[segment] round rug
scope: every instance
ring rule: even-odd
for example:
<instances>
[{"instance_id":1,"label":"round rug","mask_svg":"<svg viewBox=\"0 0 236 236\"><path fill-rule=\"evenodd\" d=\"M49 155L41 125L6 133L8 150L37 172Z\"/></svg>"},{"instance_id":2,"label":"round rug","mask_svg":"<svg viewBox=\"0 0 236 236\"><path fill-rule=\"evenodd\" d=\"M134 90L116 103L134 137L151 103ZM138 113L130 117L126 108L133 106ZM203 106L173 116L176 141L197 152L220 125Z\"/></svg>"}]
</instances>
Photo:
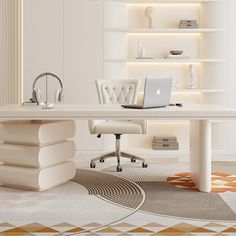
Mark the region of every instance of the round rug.
<instances>
[{"instance_id":1,"label":"round rug","mask_svg":"<svg viewBox=\"0 0 236 236\"><path fill-rule=\"evenodd\" d=\"M39 233L50 234L57 234L62 233L68 235L78 234L103 227L124 219L135 212L143 203L145 199L145 194L140 186L133 182L113 175L90 170L78 169L74 180L67 183L43 192L36 192L10 188L0 187L0 234L7 235L28 235L28 233L41 234Z\"/></svg>"},{"instance_id":2,"label":"round rug","mask_svg":"<svg viewBox=\"0 0 236 236\"><path fill-rule=\"evenodd\" d=\"M225 173L220 173L214 172L213 171L211 181L212 179L212 188L211 192L218 193L232 192L236 192L236 175L233 175ZM190 173L185 172L187 173L179 173L167 178L167 182L173 185L178 188L191 190L194 191L199 191L198 189L192 180L190 174Z\"/></svg>"},{"instance_id":3,"label":"round rug","mask_svg":"<svg viewBox=\"0 0 236 236\"><path fill-rule=\"evenodd\" d=\"M109 162L99 166L108 168L99 171L95 170L78 169L74 181L44 192L35 192L4 188L0 188L0 234L7 235L39 235L43 234L50 235L77 235L87 233L92 236L94 232L108 235L128 233L139 234L151 233L163 235L173 235L174 231L182 235L186 233L199 232L205 233L214 232L235 232L236 212L235 198L236 193L232 192L218 193L204 193L181 188L177 188L166 181L167 177L179 172L183 173L188 167L187 163L177 162L170 160L163 163L155 161L149 164L149 168L143 168L138 164L125 163L122 173L116 171L116 166L109 167ZM231 166L233 174L236 169L236 165L220 163L213 163L214 172L228 172ZM213 226L221 229L217 230L208 229Z\"/></svg>"},{"instance_id":4,"label":"round rug","mask_svg":"<svg viewBox=\"0 0 236 236\"><path fill-rule=\"evenodd\" d=\"M143 203L145 199L145 193L139 185L127 179L117 176L110 174L95 171L91 171L80 169L73 180L85 187L90 195L95 195L105 200L130 209L138 209Z\"/></svg>"},{"instance_id":5,"label":"round rug","mask_svg":"<svg viewBox=\"0 0 236 236\"><path fill-rule=\"evenodd\" d=\"M128 179L137 183L145 191L146 199L140 210L143 212L161 216L174 217L192 220L221 221L232 221L236 222L236 206L235 202L236 194L234 190L235 186L235 175L224 174L220 174L231 170L236 172L236 164L212 163L214 174L212 178L214 190L217 190L218 192L203 193L198 191L189 177L189 173L183 171L189 168L188 163L166 160L163 165L160 161L149 161L149 165L148 169L140 167L140 163L135 163L123 162L123 172L115 172L115 166L108 167L102 163L100 166L104 166L103 172L113 174ZM181 187L177 187L171 183L175 182L175 181ZM183 180L184 184L180 185L179 179ZM177 177L172 173L180 173ZM169 175L169 179L170 183L166 181ZM231 165L231 169L227 168ZM194 191L189 191L190 188ZM232 191L228 192L230 188Z\"/></svg>"}]
</instances>

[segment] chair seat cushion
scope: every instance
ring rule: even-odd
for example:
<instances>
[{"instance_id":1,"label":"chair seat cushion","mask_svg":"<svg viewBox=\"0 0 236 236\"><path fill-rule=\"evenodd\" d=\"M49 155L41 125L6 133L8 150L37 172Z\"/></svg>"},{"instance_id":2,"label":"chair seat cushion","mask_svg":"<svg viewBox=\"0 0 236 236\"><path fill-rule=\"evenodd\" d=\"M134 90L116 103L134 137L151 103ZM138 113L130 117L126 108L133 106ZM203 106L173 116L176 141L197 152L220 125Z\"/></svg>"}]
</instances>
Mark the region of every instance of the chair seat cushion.
<instances>
[{"instance_id":1,"label":"chair seat cushion","mask_svg":"<svg viewBox=\"0 0 236 236\"><path fill-rule=\"evenodd\" d=\"M95 127L95 134L142 134L142 126L134 121L119 121L109 120L107 121L102 121L98 123Z\"/></svg>"}]
</instances>

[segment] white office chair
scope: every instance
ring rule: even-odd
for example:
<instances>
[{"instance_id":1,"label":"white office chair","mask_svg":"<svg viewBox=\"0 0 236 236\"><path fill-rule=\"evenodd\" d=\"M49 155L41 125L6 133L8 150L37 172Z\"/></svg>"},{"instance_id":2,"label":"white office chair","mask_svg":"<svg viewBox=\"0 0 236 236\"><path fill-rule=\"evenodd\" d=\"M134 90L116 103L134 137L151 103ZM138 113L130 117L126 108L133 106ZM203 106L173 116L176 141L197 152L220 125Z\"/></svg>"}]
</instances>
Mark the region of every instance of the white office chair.
<instances>
[{"instance_id":1,"label":"white office chair","mask_svg":"<svg viewBox=\"0 0 236 236\"><path fill-rule=\"evenodd\" d=\"M147 121L141 120L90 120L89 123L89 129L91 134L98 134L98 138L100 138L102 134L114 134L116 139L116 148L115 152L108 153L104 155L98 157L91 160L90 167L95 168L96 166L95 161L104 162L106 158L117 157L117 171L121 173L122 169L120 163L120 158L123 157L131 159L131 162L136 162L136 160L142 161L143 168L147 168L148 165L143 158L138 157L134 155L123 152L120 151L120 143L121 135L126 134L147 134ZM105 104L109 105L114 104L132 104L137 102L138 93L139 85L139 80L97 80L96 83L99 99L99 104Z\"/></svg>"}]
</instances>

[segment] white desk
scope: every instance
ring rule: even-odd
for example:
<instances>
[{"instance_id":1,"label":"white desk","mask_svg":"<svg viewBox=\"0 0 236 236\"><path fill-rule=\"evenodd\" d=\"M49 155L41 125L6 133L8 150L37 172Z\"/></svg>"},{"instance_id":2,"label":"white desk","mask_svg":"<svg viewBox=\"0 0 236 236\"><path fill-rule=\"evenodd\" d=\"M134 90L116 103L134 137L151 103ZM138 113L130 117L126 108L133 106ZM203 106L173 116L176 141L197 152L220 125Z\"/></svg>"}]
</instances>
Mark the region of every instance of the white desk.
<instances>
[{"instance_id":1,"label":"white desk","mask_svg":"<svg viewBox=\"0 0 236 236\"><path fill-rule=\"evenodd\" d=\"M68 119L72 120L85 119L129 119L164 120L190 120L190 170L192 178L194 182L202 192L211 192L211 155L212 157L211 148L211 120L221 120L236 119L236 111L226 107L214 105L187 105L182 108L176 107L170 107L158 109L137 110L133 109L124 109L119 106L97 105L59 105L53 110L43 110L38 107L12 105L0 107L0 120L61 120Z\"/></svg>"}]
</instances>

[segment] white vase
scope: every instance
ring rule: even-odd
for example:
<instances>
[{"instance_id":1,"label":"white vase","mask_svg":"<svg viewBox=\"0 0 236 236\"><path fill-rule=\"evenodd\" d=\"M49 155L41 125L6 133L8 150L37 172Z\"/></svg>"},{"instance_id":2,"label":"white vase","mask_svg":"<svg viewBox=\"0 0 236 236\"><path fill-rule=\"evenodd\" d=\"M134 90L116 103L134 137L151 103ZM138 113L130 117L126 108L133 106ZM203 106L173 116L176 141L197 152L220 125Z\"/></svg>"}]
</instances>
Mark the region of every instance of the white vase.
<instances>
[{"instance_id":1,"label":"white vase","mask_svg":"<svg viewBox=\"0 0 236 236\"><path fill-rule=\"evenodd\" d=\"M188 88L191 89L195 89L196 87L196 77L194 72L194 68L193 64L190 64L189 67L189 83Z\"/></svg>"},{"instance_id":2,"label":"white vase","mask_svg":"<svg viewBox=\"0 0 236 236\"><path fill-rule=\"evenodd\" d=\"M145 52L145 50L143 44L141 40L139 40L138 43L138 54L137 58L141 59L144 58Z\"/></svg>"}]
</instances>

